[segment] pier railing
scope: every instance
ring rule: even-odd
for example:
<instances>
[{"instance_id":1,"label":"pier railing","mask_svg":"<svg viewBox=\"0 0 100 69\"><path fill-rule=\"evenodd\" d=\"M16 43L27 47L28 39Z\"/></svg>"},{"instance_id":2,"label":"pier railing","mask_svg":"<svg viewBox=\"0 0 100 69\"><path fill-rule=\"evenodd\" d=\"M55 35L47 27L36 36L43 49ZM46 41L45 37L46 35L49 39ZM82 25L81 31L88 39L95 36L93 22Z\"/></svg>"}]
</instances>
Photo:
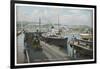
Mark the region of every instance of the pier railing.
<instances>
[{"instance_id":1,"label":"pier railing","mask_svg":"<svg viewBox=\"0 0 100 69\"><path fill-rule=\"evenodd\" d=\"M93 41L84 40L80 39L76 39L75 42L77 42L77 44L88 48L90 49L94 49L93 48L92 44L93 46Z\"/></svg>"},{"instance_id":2,"label":"pier railing","mask_svg":"<svg viewBox=\"0 0 100 69\"><path fill-rule=\"evenodd\" d=\"M85 58L93 58L93 42L91 41L84 40L80 39L76 39L72 41L71 40L70 45L73 49L73 57L76 56L80 58L80 57ZM75 49L76 53L74 51Z\"/></svg>"}]
</instances>

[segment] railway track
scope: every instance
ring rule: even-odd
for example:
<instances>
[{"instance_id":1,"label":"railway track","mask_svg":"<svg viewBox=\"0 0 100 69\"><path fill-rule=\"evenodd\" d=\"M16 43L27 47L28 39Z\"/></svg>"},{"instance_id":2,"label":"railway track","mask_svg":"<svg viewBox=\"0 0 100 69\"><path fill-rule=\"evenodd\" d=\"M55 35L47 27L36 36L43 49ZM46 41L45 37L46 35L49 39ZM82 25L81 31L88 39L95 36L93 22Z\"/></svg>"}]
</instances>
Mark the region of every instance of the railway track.
<instances>
[{"instance_id":1,"label":"railway track","mask_svg":"<svg viewBox=\"0 0 100 69\"><path fill-rule=\"evenodd\" d=\"M60 60L58 61L63 60L68 60L69 58L66 53L64 53L60 50L58 49L60 48L50 46L50 45L42 41L41 41L40 45L41 44L44 51L45 54L46 52L47 57L48 55L49 60Z\"/></svg>"}]
</instances>

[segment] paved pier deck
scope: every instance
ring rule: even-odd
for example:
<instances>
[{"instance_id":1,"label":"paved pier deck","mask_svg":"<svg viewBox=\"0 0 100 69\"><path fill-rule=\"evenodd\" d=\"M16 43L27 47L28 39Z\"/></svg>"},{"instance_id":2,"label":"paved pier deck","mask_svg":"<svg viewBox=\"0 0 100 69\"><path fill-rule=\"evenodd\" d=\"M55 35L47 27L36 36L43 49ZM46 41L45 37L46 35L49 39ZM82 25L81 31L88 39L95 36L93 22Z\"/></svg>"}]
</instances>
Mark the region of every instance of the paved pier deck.
<instances>
[{"instance_id":1,"label":"paved pier deck","mask_svg":"<svg viewBox=\"0 0 100 69\"><path fill-rule=\"evenodd\" d=\"M24 58L25 60L24 53L24 34L22 34L18 36L17 39L17 63L24 63Z\"/></svg>"}]
</instances>

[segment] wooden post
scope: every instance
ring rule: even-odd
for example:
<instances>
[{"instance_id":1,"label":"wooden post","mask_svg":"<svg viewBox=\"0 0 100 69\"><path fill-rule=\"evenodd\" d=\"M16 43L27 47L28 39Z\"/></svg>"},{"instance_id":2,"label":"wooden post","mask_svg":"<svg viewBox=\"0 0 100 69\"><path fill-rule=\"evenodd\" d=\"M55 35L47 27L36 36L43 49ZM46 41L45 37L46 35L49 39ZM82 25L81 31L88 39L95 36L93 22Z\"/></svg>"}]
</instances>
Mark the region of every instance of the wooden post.
<instances>
[{"instance_id":1,"label":"wooden post","mask_svg":"<svg viewBox=\"0 0 100 69\"><path fill-rule=\"evenodd\" d=\"M72 52L73 55L72 56L74 60L74 46L72 46L72 50L73 54Z\"/></svg>"}]
</instances>

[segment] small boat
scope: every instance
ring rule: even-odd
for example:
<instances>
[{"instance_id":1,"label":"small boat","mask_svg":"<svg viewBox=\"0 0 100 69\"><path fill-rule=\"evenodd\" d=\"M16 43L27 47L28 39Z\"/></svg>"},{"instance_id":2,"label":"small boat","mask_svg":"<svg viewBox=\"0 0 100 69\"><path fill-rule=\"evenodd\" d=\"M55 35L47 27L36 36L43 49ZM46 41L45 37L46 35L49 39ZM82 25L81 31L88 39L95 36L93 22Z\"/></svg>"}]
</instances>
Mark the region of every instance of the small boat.
<instances>
[{"instance_id":1,"label":"small boat","mask_svg":"<svg viewBox=\"0 0 100 69\"><path fill-rule=\"evenodd\" d=\"M93 36L91 35L93 34L80 34L80 35L82 39L92 41Z\"/></svg>"}]
</instances>

